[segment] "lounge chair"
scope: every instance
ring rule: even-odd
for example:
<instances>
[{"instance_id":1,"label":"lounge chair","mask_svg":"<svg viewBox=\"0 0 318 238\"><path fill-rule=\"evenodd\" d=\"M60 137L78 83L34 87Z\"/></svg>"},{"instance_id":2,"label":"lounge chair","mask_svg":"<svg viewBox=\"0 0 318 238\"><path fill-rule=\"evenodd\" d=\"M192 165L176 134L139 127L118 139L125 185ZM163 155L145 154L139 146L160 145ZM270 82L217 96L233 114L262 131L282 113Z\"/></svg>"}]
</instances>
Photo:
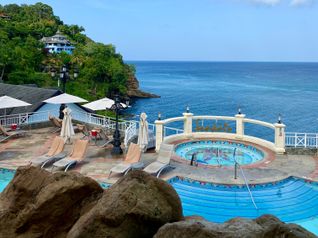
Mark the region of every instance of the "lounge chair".
<instances>
[{"instance_id":1,"label":"lounge chair","mask_svg":"<svg viewBox=\"0 0 318 238\"><path fill-rule=\"evenodd\" d=\"M110 177L112 173L116 173L127 174L132 168L132 167L134 164L139 162L141 157L141 150L139 145L132 143L131 142L125 159L122 163L121 163L112 168L108 177Z\"/></svg>"},{"instance_id":2,"label":"lounge chair","mask_svg":"<svg viewBox=\"0 0 318 238\"><path fill-rule=\"evenodd\" d=\"M104 147L105 147L113 142L113 140L108 137L107 134L107 133L104 128L99 128L100 132L99 131L100 135L102 144L101 143L101 146L99 142L98 146L103 148Z\"/></svg>"},{"instance_id":3,"label":"lounge chair","mask_svg":"<svg viewBox=\"0 0 318 238\"><path fill-rule=\"evenodd\" d=\"M9 131L7 131L4 127L0 125L0 135L1 133L0 142L1 142L5 141L13 137L21 136L25 136L27 132L23 130Z\"/></svg>"},{"instance_id":4,"label":"lounge chair","mask_svg":"<svg viewBox=\"0 0 318 238\"><path fill-rule=\"evenodd\" d=\"M90 137L90 133L86 126L87 125L81 124L76 124L77 127L79 132L80 132L84 135L80 138L83 139L89 139Z\"/></svg>"},{"instance_id":5,"label":"lounge chair","mask_svg":"<svg viewBox=\"0 0 318 238\"><path fill-rule=\"evenodd\" d=\"M60 131L62 127L62 120L53 116L49 116L49 120L51 121L55 128L52 132L55 133Z\"/></svg>"},{"instance_id":6,"label":"lounge chair","mask_svg":"<svg viewBox=\"0 0 318 238\"><path fill-rule=\"evenodd\" d=\"M85 156L87 149L89 141L87 140L83 140L79 139L75 141L71 154L67 157L58 161L53 164L52 170L55 168L65 168L65 172L67 171L69 167L75 165L80 162L85 158Z\"/></svg>"},{"instance_id":7,"label":"lounge chair","mask_svg":"<svg viewBox=\"0 0 318 238\"><path fill-rule=\"evenodd\" d=\"M49 150L46 154L34 159L30 161L30 164L34 166L41 166L41 168L42 168L49 163L52 163L57 161L65 157L66 155L67 154L63 153L65 143L63 138L59 136L56 136L53 141L51 146Z\"/></svg>"},{"instance_id":8,"label":"lounge chair","mask_svg":"<svg viewBox=\"0 0 318 238\"><path fill-rule=\"evenodd\" d=\"M158 179L159 177L161 172L166 168L170 167L170 160L174 150L174 145L166 144L162 143L159 150L158 157L156 161L148 165L144 170L146 172L152 174L156 174Z\"/></svg>"}]
</instances>

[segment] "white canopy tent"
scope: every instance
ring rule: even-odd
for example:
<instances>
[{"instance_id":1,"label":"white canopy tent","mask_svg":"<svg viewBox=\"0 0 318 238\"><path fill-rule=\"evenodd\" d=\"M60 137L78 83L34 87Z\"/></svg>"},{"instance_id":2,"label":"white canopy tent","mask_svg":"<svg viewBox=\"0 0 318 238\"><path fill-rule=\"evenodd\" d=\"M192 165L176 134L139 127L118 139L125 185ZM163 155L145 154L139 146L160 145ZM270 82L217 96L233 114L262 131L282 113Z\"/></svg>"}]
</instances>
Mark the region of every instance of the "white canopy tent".
<instances>
[{"instance_id":1,"label":"white canopy tent","mask_svg":"<svg viewBox=\"0 0 318 238\"><path fill-rule=\"evenodd\" d=\"M113 104L115 103L114 100L110 99L106 97L83 105L82 106L89 109L94 111L110 109ZM125 108L127 107L127 105L123 103L120 104Z\"/></svg>"},{"instance_id":2,"label":"white canopy tent","mask_svg":"<svg viewBox=\"0 0 318 238\"><path fill-rule=\"evenodd\" d=\"M83 103L88 101L84 99L76 96L65 93L59 95L48 99L42 102L54 104L60 104L77 103Z\"/></svg>"}]
</instances>

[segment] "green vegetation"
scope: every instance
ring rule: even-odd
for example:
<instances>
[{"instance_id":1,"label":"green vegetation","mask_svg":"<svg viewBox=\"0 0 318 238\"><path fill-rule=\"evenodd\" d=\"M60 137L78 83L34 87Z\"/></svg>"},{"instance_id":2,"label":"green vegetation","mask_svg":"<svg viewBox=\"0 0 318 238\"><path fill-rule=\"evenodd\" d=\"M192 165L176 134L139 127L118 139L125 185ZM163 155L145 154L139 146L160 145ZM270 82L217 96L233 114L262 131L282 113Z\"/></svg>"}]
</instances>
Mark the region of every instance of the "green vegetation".
<instances>
[{"instance_id":1,"label":"green vegetation","mask_svg":"<svg viewBox=\"0 0 318 238\"><path fill-rule=\"evenodd\" d=\"M54 15L51 7L42 3L38 3L34 5L20 5L12 4L0 6L0 80L6 83L17 84L36 84L41 87L57 87L57 82L52 79L49 73L51 67L60 68L63 64L76 65L80 70L79 78L75 81L68 82L67 87L67 92L81 96L89 100L100 98L106 95L111 96L116 90L125 95L127 88L127 81L130 77L134 77L135 71L133 67L124 63L121 55L117 53L113 45L107 45L100 43L96 43L83 34L84 28L76 25L65 25L58 17ZM45 36L51 36L55 34L59 29L71 42L76 48L73 54L69 55L65 53L57 54L49 54L43 49L44 45L39 40Z\"/></svg>"}]
</instances>

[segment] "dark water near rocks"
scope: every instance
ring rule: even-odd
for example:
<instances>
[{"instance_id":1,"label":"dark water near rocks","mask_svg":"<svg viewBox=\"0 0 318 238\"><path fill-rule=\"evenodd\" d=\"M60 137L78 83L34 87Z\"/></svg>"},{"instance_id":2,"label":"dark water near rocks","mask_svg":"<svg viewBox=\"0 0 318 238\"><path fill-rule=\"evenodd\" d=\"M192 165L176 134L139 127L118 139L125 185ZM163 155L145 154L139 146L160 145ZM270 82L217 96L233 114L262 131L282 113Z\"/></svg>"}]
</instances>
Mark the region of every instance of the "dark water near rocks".
<instances>
[{"instance_id":1,"label":"dark water near rocks","mask_svg":"<svg viewBox=\"0 0 318 238\"><path fill-rule=\"evenodd\" d=\"M283 121L287 126L286 131L293 132L317 132L318 122L318 63L264 63L242 62L127 62L135 65L141 89L161 96L161 98L147 99L142 99L135 101L132 108L127 113L139 114L146 111L150 122L154 121L157 117L158 112L161 112L163 118L179 116L185 111L186 105L190 105L190 111L197 115L220 115L231 116L235 115L239 106L246 117L275 123L279 114L281 114ZM265 136L273 132L260 126L254 128L247 126L247 130L254 134Z\"/></svg>"}]
</instances>

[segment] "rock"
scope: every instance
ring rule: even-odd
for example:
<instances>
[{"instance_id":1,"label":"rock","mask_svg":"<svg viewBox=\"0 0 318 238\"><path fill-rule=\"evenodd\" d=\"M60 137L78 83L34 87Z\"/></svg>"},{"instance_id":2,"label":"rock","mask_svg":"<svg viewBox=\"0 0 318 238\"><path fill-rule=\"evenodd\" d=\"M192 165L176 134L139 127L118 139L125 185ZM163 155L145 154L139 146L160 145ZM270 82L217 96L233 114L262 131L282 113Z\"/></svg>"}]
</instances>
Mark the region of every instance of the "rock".
<instances>
[{"instance_id":1,"label":"rock","mask_svg":"<svg viewBox=\"0 0 318 238\"><path fill-rule=\"evenodd\" d=\"M36 238L40 237L51 238L81 238L92 237L141 238L145 237L166 238L214 238L218 237L227 238L306 238L317 237L296 224L287 224L270 215L265 215L253 220L242 218L234 218L222 224L209 222L198 216L183 217L182 212L181 202L176 192L171 185L142 171L133 171L121 179L109 189L104 191L97 182L76 172L58 172L53 174L35 167L20 167L17 171L14 178L7 187L0 195L0 238Z\"/></svg>"},{"instance_id":2,"label":"rock","mask_svg":"<svg viewBox=\"0 0 318 238\"><path fill-rule=\"evenodd\" d=\"M103 190L96 181L75 172L58 172L53 174L35 167L20 167L17 171L13 179L6 188L0 195L0 237L4 237L8 238L15 237L65 237L67 233L79 217L91 208L102 194Z\"/></svg>"},{"instance_id":3,"label":"rock","mask_svg":"<svg viewBox=\"0 0 318 238\"><path fill-rule=\"evenodd\" d=\"M141 91L139 88L139 83L136 77L130 77L127 81L127 90L128 88L127 94L129 97L136 98L156 98L160 97L160 96L153 94Z\"/></svg>"},{"instance_id":4,"label":"rock","mask_svg":"<svg viewBox=\"0 0 318 238\"><path fill-rule=\"evenodd\" d=\"M298 225L294 224L288 224L280 221L277 217L270 215L264 215L255 219L255 222L263 227L264 231L264 237L269 238L274 237L278 237L299 238L307 238L316 237L316 236L302 227Z\"/></svg>"},{"instance_id":5,"label":"rock","mask_svg":"<svg viewBox=\"0 0 318 238\"><path fill-rule=\"evenodd\" d=\"M183 221L167 224L160 228L154 237L155 238L172 238L176 237L189 238L240 238L281 238L314 238L316 236L296 224L285 224L275 217L270 215L265 215L253 220L242 218L235 218L221 224L209 222L205 220L193 218L187 218Z\"/></svg>"},{"instance_id":6,"label":"rock","mask_svg":"<svg viewBox=\"0 0 318 238\"><path fill-rule=\"evenodd\" d=\"M261 235L263 231L262 227L258 225L254 222L252 220L240 218L241 219L233 219L226 223L220 224L209 222L200 218L199 220L195 219L188 219L188 218L184 221L167 224L160 228L154 238L172 238L177 237L188 238L227 238L256 237L262 237Z\"/></svg>"},{"instance_id":7,"label":"rock","mask_svg":"<svg viewBox=\"0 0 318 238\"><path fill-rule=\"evenodd\" d=\"M79 219L68 234L67 238L94 237L138 238L147 237L152 237L162 225L168 222L174 222L183 219L181 202L176 192L171 185L142 171L132 171L122 178L115 184L110 189L106 190L103 196L93 208Z\"/></svg>"}]
</instances>

